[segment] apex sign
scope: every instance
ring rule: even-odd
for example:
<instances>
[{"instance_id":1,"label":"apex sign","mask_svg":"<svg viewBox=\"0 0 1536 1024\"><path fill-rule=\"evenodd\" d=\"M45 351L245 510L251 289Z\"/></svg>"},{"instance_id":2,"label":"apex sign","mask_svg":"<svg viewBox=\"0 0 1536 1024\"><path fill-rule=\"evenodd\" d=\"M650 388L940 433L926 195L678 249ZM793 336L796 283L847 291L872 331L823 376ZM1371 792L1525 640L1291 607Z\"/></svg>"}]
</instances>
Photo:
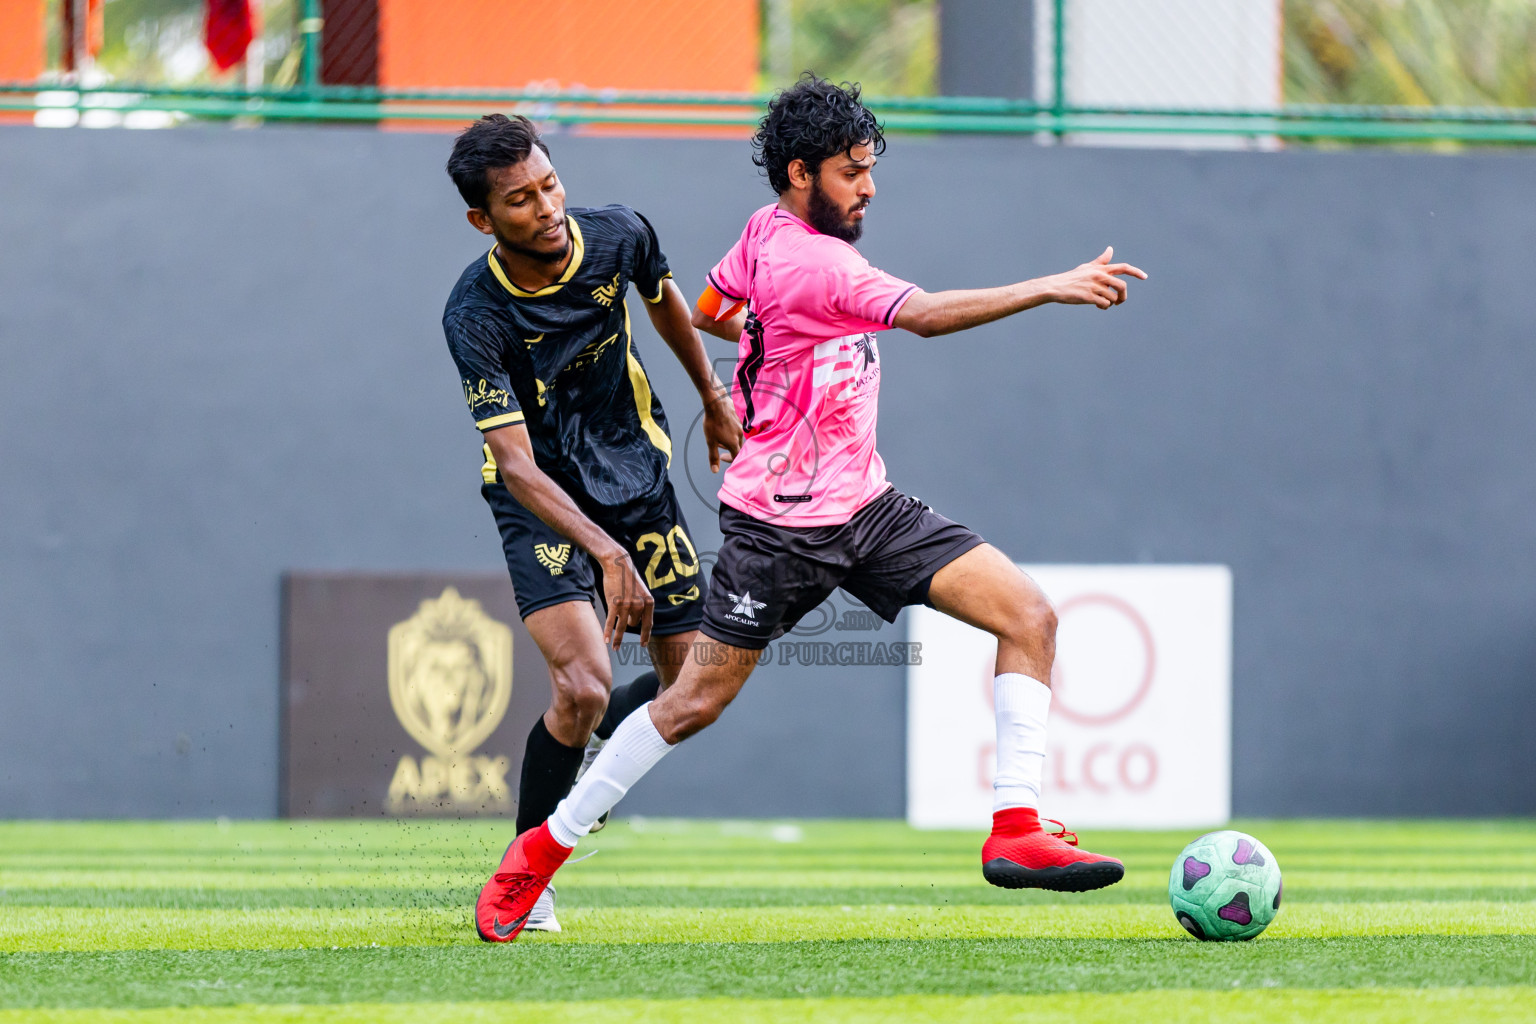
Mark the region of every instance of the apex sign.
<instances>
[{"instance_id":1,"label":"apex sign","mask_svg":"<svg viewBox=\"0 0 1536 1024\"><path fill-rule=\"evenodd\" d=\"M504 574L429 574L289 573L283 584L282 814L292 817L391 816L503 816L515 812L515 773L529 729L547 705L550 683L545 663L519 617L511 585Z\"/></svg>"},{"instance_id":2,"label":"apex sign","mask_svg":"<svg viewBox=\"0 0 1536 1024\"><path fill-rule=\"evenodd\" d=\"M465 811L510 811L513 804L506 777L511 765L509 757L476 755L476 748L495 732L507 711L513 688L513 635L510 627L487 616L478 600L465 599L450 585L436 598L423 600L412 617L395 625L388 632L388 682L391 704L404 730L431 753L418 763L409 753L402 756L391 781L385 806L392 813L448 808Z\"/></svg>"}]
</instances>

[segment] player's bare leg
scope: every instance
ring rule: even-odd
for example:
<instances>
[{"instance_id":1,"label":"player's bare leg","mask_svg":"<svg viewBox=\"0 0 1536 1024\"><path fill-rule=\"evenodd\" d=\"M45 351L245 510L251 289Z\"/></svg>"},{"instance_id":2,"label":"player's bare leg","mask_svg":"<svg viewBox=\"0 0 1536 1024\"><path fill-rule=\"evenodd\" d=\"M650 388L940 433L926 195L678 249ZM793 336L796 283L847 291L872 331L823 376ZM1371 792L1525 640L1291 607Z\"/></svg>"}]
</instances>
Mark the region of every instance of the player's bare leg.
<instances>
[{"instance_id":1,"label":"player's bare leg","mask_svg":"<svg viewBox=\"0 0 1536 1024\"><path fill-rule=\"evenodd\" d=\"M699 635L691 647L688 659L675 680L650 706L649 714L654 727L669 745L675 745L713 723L738 694L758 662L762 652L733 646Z\"/></svg>"},{"instance_id":2,"label":"player's bare leg","mask_svg":"<svg viewBox=\"0 0 1536 1024\"><path fill-rule=\"evenodd\" d=\"M673 685L623 721L589 770L544 824L517 836L493 881L499 885L497 900L483 900L477 908L477 928L487 941L509 941L515 938L572 848L676 743L712 724L740 691L761 653L701 638Z\"/></svg>"},{"instance_id":3,"label":"player's bare leg","mask_svg":"<svg viewBox=\"0 0 1536 1024\"><path fill-rule=\"evenodd\" d=\"M653 667L660 680L660 689L665 690L676 681L684 665L690 657L695 641L700 638L697 630L690 631L670 636L653 636L649 645Z\"/></svg>"},{"instance_id":4,"label":"player's bare leg","mask_svg":"<svg viewBox=\"0 0 1536 1024\"><path fill-rule=\"evenodd\" d=\"M929 599L936 609L996 636L998 643L996 673L1019 673L1040 681L1048 687L1055 655L1056 614L1049 601L1033 580L991 544L985 544L968 551L936 572L929 587Z\"/></svg>"},{"instance_id":5,"label":"player's bare leg","mask_svg":"<svg viewBox=\"0 0 1536 1024\"><path fill-rule=\"evenodd\" d=\"M983 873L989 882L1008 888L1033 887L1080 892L1109 885L1123 878L1124 868L1119 861L1077 849L1075 834L1043 832L1038 814L1057 617L1046 596L1032 580L991 544L974 548L939 570L930 583L928 598L935 608L996 636L998 643L994 696L997 727L997 766L992 833L982 849Z\"/></svg>"},{"instance_id":6,"label":"player's bare leg","mask_svg":"<svg viewBox=\"0 0 1536 1024\"><path fill-rule=\"evenodd\" d=\"M551 705L542 718L542 723L550 736L566 747L581 749L600 720L607 706L612 683L612 673L602 634L602 626L591 603L584 601L568 601L538 610L527 616L523 622L545 658L551 677Z\"/></svg>"},{"instance_id":7,"label":"player's bare leg","mask_svg":"<svg viewBox=\"0 0 1536 1024\"><path fill-rule=\"evenodd\" d=\"M526 742L519 784L516 835L541 825L578 778L589 752L594 756L602 740L593 740L600 732L608 735L627 714L656 695L658 678L649 672L625 686L613 688L609 657L602 636L602 625L590 601L566 601L536 611L525 617L525 624L545 659L551 678L551 706L533 727ZM544 891L523 925L531 931L559 932L552 888ZM653 648L667 638L653 639Z\"/></svg>"},{"instance_id":8,"label":"player's bare leg","mask_svg":"<svg viewBox=\"0 0 1536 1024\"><path fill-rule=\"evenodd\" d=\"M576 779L580 779L590 767L619 724L639 707L653 699L676 679L697 635L696 629L682 633L665 636L653 636L648 645L653 671L637 678L625 686L615 687L611 692L607 709L587 741ZM604 814L592 827L591 832L600 831L606 824L608 816Z\"/></svg>"},{"instance_id":9,"label":"player's bare leg","mask_svg":"<svg viewBox=\"0 0 1536 1024\"><path fill-rule=\"evenodd\" d=\"M525 624L545 659L551 678L551 705L535 724L527 737L520 775L515 836L542 824L574 782L580 769L588 739L608 705L612 679L610 666L595 612L589 601L571 600L537 610L525 617ZM551 888L543 890L520 924L531 931L558 932L562 930L555 913L555 891ZM491 939L506 923L493 915L489 922L480 921L482 906L501 892L495 876L504 873L500 868L485 887L477 904L477 928L482 938ZM512 857L510 844L500 867Z\"/></svg>"},{"instance_id":10,"label":"player's bare leg","mask_svg":"<svg viewBox=\"0 0 1536 1024\"><path fill-rule=\"evenodd\" d=\"M624 693L624 687L614 688L608 653L602 634L602 625L590 603L572 600L536 611L523 620L549 666L552 691L551 705L530 735L529 746L550 747L549 739L565 750L553 749L546 765L532 765L525 755L517 832L526 831L544 820L574 782L584 748L594 734L609 735L622 719L677 677L697 631L652 638L649 647L658 680L643 675L628 685L637 691L633 694ZM557 774L549 794L537 780L530 780L529 771Z\"/></svg>"},{"instance_id":11,"label":"player's bare leg","mask_svg":"<svg viewBox=\"0 0 1536 1024\"><path fill-rule=\"evenodd\" d=\"M673 684L621 723L591 768L551 816L548 827L563 846L573 846L671 747L713 723L737 695L762 654L700 637Z\"/></svg>"}]
</instances>

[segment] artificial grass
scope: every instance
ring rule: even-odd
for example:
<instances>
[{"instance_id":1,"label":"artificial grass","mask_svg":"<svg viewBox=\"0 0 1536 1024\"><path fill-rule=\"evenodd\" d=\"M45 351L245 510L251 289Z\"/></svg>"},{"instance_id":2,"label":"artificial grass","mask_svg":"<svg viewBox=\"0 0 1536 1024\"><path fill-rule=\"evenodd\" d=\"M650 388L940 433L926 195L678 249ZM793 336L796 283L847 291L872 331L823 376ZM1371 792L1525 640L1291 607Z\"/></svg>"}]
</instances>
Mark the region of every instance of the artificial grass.
<instances>
[{"instance_id":1,"label":"artificial grass","mask_svg":"<svg viewBox=\"0 0 1536 1024\"><path fill-rule=\"evenodd\" d=\"M1521 988L1458 988L1454 989L1284 990L1237 991L1159 990L1128 993L1068 993L1028 996L896 996L861 998L596 1000L582 1002L414 1003L367 1003L168 1008L145 1010L64 1010L0 1011L0 1024L287 1024L541 1024L553 1020L566 1024L592 1024L614 1020L645 1024L713 1024L726 1019L736 1024L901 1024L927 1022L991 1024L1016 1020L1048 1024L1175 1020L1192 1024L1394 1024L1405 1021L1454 1019L1460 1024L1504 1024L1529 1018L1529 990Z\"/></svg>"},{"instance_id":2,"label":"artificial grass","mask_svg":"<svg viewBox=\"0 0 1536 1024\"><path fill-rule=\"evenodd\" d=\"M570 886L561 881L561 907L583 909L722 907L735 908L849 906L1007 906L1123 904L1166 906L1166 888L1123 882L1109 889L1077 894L956 886L829 886L816 888L744 886ZM296 908L362 909L369 908L451 908L468 906L480 888L480 882L455 886L284 887L216 888L133 887L0 889L0 907L209 909ZM1518 904L1536 901L1536 886L1502 885L1487 887L1450 884L1420 887L1317 887L1285 892L1286 905L1401 902L1429 903L1485 901L1495 894L1501 901Z\"/></svg>"},{"instance_id":3,"label":"artificial grass","mask_svg":"<svg viewBox=\"0 0 1536 1024\"><path fill-rule=\"evenodd\" d=\"M1127 880L1103 891L1077 895L997 890L980 879L978 834L915 831L895 822L637 822L615 824L583 846L601 854L560 872L561 933L490 948L474 939L469 903L508 839L506 822L418 822L0 823L0 1022L109 1020L106 1009L134 1010L123 1021L532 1020L834 1020L1122 1020L1135 1019L1308 1020L1521 1019L1536 1002L1536 822L1238 822L1267 842L1286 876L1285 904L1271 929L1252 944L1200 944L1182 934L1166 904L1167 867L1191 835L1168 833L1085 833L1084 845L1125 858Z\"/></svg>"},{"instance_id":4,"label":"artificial grass","mask_svg":"<svg viewBox=\"0 0 1536 1024\"><path fill-rule=\"evenodd\" d=\"M520 941L563 944L692 942L697 943L781 942L943 936L954 938L1183 938L1183 932L1166 907L1141 904L1019 907L885 905L772 908L614 908L561 910L567 930L559 935L529 934ZM462 907L422 909L380 908L353 909L279 908L228 910L192 910L14 907L0 921L0 952L33 952L167 949L190 950L293 949L321 946L441 946L478 944ZM1424 903L1313 903L1290 907L1265 934L1268 939L1378 935L1527 935L1536 933L1536 902L1508 903L1484 901Z\"/></svg>"},{"instance_id":5,"label":"artificial grass","mask_svg":"<svg viewBox=\"0 0 1536 1024\"><path fill-rule=\"evenodd\" d=\"M869 998L903 994L1026 994L1079 991L1124 992L1164 988L1196 989L1511 986L1536 984L1536 936L1384 936L1204 944L1182 939L948 939L812 941L757 943L564 944L520 942L510 947L443 947L22 953L0 957L0 1005L7 1007L133 1007L301 1003L565 1000L644 998L678 999L728 995L760 999L839 996Z\"/></svg>"}]
</instances>

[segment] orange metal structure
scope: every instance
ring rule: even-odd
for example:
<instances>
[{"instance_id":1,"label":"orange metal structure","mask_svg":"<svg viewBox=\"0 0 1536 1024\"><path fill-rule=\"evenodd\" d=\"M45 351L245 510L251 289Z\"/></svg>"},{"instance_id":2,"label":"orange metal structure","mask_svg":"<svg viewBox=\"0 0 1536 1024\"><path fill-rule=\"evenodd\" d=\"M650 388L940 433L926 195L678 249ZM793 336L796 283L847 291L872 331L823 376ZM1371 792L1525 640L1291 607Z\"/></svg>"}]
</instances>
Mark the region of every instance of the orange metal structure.
<instances>
[{"instance_id":1,"label":"orange metal structure","mask_svg":"<svg viewBox=\"0 0 1536 1024\"><path fill-rule=\"evenodd\" d=\"M758 60L758 0L402 0L379 0L379 86L386 89L420 88L517 89L532 87L746 92L754 89Z\"/></svg>"},{"instance_id":2,"label":"orange metal structure","mask_svg":"<svg viewBox=\"0 0 1536 1024\"><path fill-rule=\"evenodd\" d=\"M45 0L8 0L0 4L0 82L32 82L43 72L45 57ZM32 115L25 113L0 113L0 122L24 123L31 121Z\"/></svg>"},{"instance_id":3,"label":"orange metal structure","mask_svg":"<svg viewBox=\"0 0 1536 1024\"><path fill-rule=\"evenodd\" d=\"M45 57L44 0L8 0L0 5L0 81L15 82L29 82L35 80L43 70Z\"/></svg>"}]
</instances>

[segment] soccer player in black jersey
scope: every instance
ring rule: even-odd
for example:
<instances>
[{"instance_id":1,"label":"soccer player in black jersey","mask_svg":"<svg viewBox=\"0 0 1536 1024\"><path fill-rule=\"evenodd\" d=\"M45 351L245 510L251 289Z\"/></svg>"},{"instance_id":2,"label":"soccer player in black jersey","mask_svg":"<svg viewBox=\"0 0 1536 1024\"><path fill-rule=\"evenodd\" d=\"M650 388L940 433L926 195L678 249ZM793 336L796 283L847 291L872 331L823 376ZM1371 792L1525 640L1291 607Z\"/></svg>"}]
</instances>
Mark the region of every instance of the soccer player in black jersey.
<instances>
[{"instance_id":1,"label":"soccer player in black jersey","mask_svg":"<svg viewBox=\"0 0 1536 1024\"><path fill-rule=\"evenodd\" d=\"M442 323L470 411L484 438L483 495L494 513L522 617L550 667L554 700L529 734L521 773L516 829L519 834L542 823L574 784L591 736L594 749L630 713L676 678L701 620L706 581L667 474L673 450L667 422L633 342L626 299L631 283L641 295L651 322L693 380L704 406L703 429L712 471L718 470L722 451L737 453L743 432L709 360L649 222L626 206L566 209L564 190L534 125L525 118L490 114L458 136L446 169L468 205L467 220L496 244L467 267L448 300ZM615 689L605 644L618 645L629 630L649 645L656 671ZM495 919L505 865L486 883L476 907L476 931L489 942L513 935L514 922ZM558 932L551 896L515 925ZM594 615L593 597L603 600L606 622Z\"/></svg>"}]
</instances>

